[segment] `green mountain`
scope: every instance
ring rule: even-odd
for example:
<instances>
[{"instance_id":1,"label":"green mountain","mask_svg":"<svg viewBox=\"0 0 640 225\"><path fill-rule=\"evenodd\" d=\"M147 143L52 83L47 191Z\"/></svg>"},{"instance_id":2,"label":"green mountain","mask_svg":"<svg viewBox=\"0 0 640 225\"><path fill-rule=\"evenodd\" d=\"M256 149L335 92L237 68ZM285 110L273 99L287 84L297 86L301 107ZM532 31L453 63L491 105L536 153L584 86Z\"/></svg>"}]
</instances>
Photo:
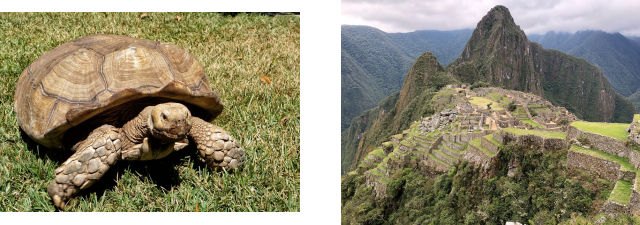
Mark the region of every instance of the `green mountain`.
<instances>
[{"instance_id":1,"label":"green mountain","mask_svg":"<svg viewBox=\"0 0 640 225\"><path fill-rule=\"evenodd\" d=\"M372 27L354 26L342 26L342 55L341 84L342 106L341 110L342 116L342 128L346 127L351 121L352 118L360 114L365 110L374 107L381 99L398 90L404 79L404 75L409 68L412 58L391 40L386 33Z\"/></svg>"},{"instance_id":2,"label":"green mountain","mask_svg":"<svg viewBox=\"0 0 640 225\"><path fill-rule=\"evenodd\" d=\"M563 106L580 118L591 121L614 121L629 122L633 113L633 107L629 101L615 92L600 70L586 61L561 52L556 50L546 50L536 43L530 42L524 32L516 25L507 8L502 6L496 6L478 23L461 56L448 66L450 71L461 81L467 83L485 82L500 87L528 92L543 96L555 105Z\"/></svg>"},{"instance_id":3,"label":"green mountain","mask_svg":"<svg viewBox=\"0 0 640 225\"><path fill-rule=\"evenodd\" d=\"M342 132L342 139L341 143L342 149L342 172L348 171L354 163L360 161L362 157L372 150L372 146L407 127L410 123L441 109L445 106L438 99L447 97L436 96L436 92L446 84L455 82L451 76L446 73L433 54L428 52L418 57L418 58L411 68L404 83L402 90L391 95L386 98L376 107L366 111L361 115L354 118L350 126Z\"/></svg>"},{"instance_id":4,"label":"green mountain","mask_svg":"<svg viewBox=\"0 0 640 225\"><path fill-rule=\"evenodd\" d=\"M577 57L583 58L589 62L599 67L615 91L625 96L629 96L637 91L640 87L640 46L632 40L619 33L608 33L601 31L590 31L580 31L572 34L568 33L563 33L549 32L543 35L528 35L529 40L539 43L546 48L559 50Z\"/></svg>"},{"instance_id":5,"label":"green mountain","mask_svg":"<svg viewBox=\"0 0 640 225\"><path fill-rule=\"evenodd\" d=\"M422 30L406 33L388 33L389 37L403 49L413 59L428 51L435 55L441 65L447 65L458 57L462 51L465 44L471 35L473 29L463 29L461 30L444 31L434 30Z\"/></svg>"},{"instance_id":6,"label":"green mountain","mask_svg":"<svg viewBox=\"0 0 640 225\"><path fill-rule=\"evenodd\" d=\"M586 61L555 50L546 50L536 43L531 43L515 23L506 7L496 5L478 24L460 56L446 67L442 67L434 55L428 52L419 56L407 74L401 89L387 97L376 107L355 118L352 123L342 134L342 224L504 224L509 221L531 224L640 224L640 160L640 126L640 115L635 115L630 101L615 92L600 70ZM632 124L579 121L582 119L609 121L626 121Z\"/></svg>"},{"instance_id":7,"label":"green mountain","mask_svg":"<svg viewBox=\"0 0 640 225\"><path fill-rule=\"evenodd\" d=\"M342 63L341 80L342 84L341 129L347 129L352 119L366 110L375 107L383 98L400 89L406 75L414 59L427 50L432 52L439 58L443 59L442 63L448 63L458 56L471 33L471 30L442 31L432 31L426 30L407 33L386 33L376 28L365 26L342 25Z\"/></svg>"},{"instance_id":8,"label":"green mountain","mask_svg":"<svg viewBox=\"0 0 640 225\"><path fill-rule=\"evenodd\" d=\"M629 122L634 112L632 104L621 95L615 93L598 68L581 59L576 58L556 50L545 50L539 44L529 42L525 34L514 22L508 10L502 6L497 6L490 11L478 24L459 58L443 69L433 54L427 52L418 58L409 72L401 90L387 97L376 107L366 111L353 119L349 127L343 131L341 137L342 173L351 169L380 142L389 139L391 134L395 134L407 128L411 122L438 111L448 104L440 101L447 96L436 94L439 88L445 84L458 82L479 85L486 84L533 93L544 97L555 105L562 106L582 119L593 121L610 121ZM346 102L343 94L343 107Z\"/></svg>"}]
</instances>

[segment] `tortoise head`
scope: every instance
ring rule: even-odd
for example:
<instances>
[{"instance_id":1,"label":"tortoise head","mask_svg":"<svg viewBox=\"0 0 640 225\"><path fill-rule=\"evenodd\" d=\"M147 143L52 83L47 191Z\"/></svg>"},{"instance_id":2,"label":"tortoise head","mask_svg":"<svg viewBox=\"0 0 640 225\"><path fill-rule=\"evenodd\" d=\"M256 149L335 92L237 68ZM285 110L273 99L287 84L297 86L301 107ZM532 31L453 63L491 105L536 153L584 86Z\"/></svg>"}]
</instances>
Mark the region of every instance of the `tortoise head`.
<instances>
[{"instance_id":1,"label":"tortoise head","mask_svg":"<svg viewBox=\"0 0 640 225\"><path fill-rule=\"evenodd\" d=\"M183 140L186 136L191 128L191 122L190 120L191 114L189 110L185 105L178 103L171 102L169 103L164 103L154 106L149 117L148 124L153 137L161 140L174 141Z\"/></svg>"}]
</instances>

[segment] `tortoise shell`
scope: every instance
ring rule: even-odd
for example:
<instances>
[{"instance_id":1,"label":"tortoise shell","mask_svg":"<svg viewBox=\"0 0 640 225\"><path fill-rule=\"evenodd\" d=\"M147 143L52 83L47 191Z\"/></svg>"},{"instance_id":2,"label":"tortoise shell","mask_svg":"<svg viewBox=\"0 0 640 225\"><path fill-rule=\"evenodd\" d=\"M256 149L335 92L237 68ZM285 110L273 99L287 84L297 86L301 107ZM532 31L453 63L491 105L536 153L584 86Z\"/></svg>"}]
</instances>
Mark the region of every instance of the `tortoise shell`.
<instances>
[{"instance_id":1,"label":"tortoise shell","mask_svg":"<svg viewBox=\"0 0 640 225\"><path fill-rule=\"evenodd\" d=\"M173 44L133 38L125 36L96 34L70 41L57 47L41 56L23 71L19 78L15 95L15 110L19 125L27 135L37 142L49 148L65 148L65 140L80 136L86 137L92 129L106 123L118 126L132 118L144 107L168 101L181 102L189 107L193 114L208 119L213 119L222 111L223 106L219 100L217 92L211 90L208 79L203 68L195 58L183 49ZM81 126L85 129L73 129Z\"/></svg>"}]
</instances>

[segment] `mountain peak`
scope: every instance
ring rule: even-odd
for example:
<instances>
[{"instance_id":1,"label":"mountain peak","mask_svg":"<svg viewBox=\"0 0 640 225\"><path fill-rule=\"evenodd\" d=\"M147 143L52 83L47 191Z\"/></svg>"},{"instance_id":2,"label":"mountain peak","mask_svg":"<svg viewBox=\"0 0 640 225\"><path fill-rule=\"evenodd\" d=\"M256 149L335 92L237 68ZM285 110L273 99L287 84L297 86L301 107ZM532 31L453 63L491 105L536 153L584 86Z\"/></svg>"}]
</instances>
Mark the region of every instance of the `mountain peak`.
<instances>
[{"instance_id":1,"label":"mountain peak","mask_svg":"<svg viewBox=\"0 0 640 225\"><path fill-rule=\"evenodd\" d=\"M609 83L598 68L585 61L557 51L549 51L542 48L539 44L530 42L523 31L516 25L507 8L503 6L496 6L489 11L478 24L462 53L450 66L453 75L457 77L461 82L472 84L478 82L483 82L499 87L533 93L539 96L546 96L552 103L562 105L583 119L595 121L629 120L623 116L613 116L616 103L621 110L631 104L620 96L616 96ZM587 80L589 85L584 85Z\"/></svg>"},{"instance_id":2,"label":"mountain peak","mask_svg":"<svg viewBox=\"0 0 640 225\"><path fill-rule=\"evenodd\" d=\"M454 74L459 75L460 81L471 84L480 81L490 83L504 88L511 89L520 90L533 93L538 95L542 95L541 81L535 74L535 70L531 56L531 45L523 31L516 25L507 8L503 6L499 5L493 8L481 19L464 49L460 57L452 63L454 66ZM472 66L462 62L474 62Z\"/></svg>"},{"instance_id":3,"label":"mountain peak","mask_svg":"<svg viewBox=\"0 0 640 225\"><path fill-rule=\"evenodd\" d=\"M501 28L504 30L515 31L524 35L524 33L514 21L507 7L501 5L497 5L490 10L478 23L476 29L482 36L484 36L491 33L491 31L497 28Z\"/></svg>"}]
</instances>

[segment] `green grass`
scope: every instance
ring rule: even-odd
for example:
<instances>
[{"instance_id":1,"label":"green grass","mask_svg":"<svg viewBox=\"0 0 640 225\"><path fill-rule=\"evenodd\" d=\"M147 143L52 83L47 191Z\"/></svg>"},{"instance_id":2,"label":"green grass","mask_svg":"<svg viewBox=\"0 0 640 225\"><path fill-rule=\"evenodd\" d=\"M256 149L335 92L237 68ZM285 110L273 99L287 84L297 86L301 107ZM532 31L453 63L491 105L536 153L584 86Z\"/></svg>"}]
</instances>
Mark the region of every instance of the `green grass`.
<instances>
[{"instance_id":1,"label":"green grass","mask_svg":"<svg viewBox=\"0 0 640 225\"><path fill-rule=\"evenodd\" d=\"M581 121L578 121L571 123L571 126L575 127L583 131L591 133L595 133L610 137L615 138L622 141L626 141L628 133L627 134L626 130L629 126L629 124L621 123L613 123L593 122Z\"/></svg>"},{"instance_id":2,"label":"green grass","mask_svg":"<svg viewBox=\"0 0 640 225\"><path fill-rule=\"evenodd\" d=\"M469 140L469 145L471 145L479 149L488 156L493 157L497 155L497 153L494 153L487 149L483 147L482 148L481 142L481 138L477 138L470 141Z\"/></svg>"},{"instance_id":3,"label":"green grass","mask_svg":"<svg viewBox=\"0 0 640 225\"><path fill-rule=\"evenodd\" d=\"M377 156L383 158L386 156L384 153L382 148L376 148L376 149L370 152L369 154Z\"/></svg>"},{"instance_id":4,"label":"green grass","mask_svg":"<svg viewBox=\"0 0 640 225\"><path fill-rule=\"evenodd\" d=\"M530 119L526 118L528 119L521 119L521 120L523 123L530 124L532 127L537 128L535 127L539 128L543 128L543 127L534 121Z\"/></svg>"},{"instance_id":5,"label":"green grass","mask_svg":"<svg viewBox=\"0 0 640 225\"><path fill-rule=\"evenodd\" d=\"M452 156L445 153L441 150L440 149L436 149L432 152L436 152L440 155L451 160L455 160L456 159Z\"/></svg>"},{"instance_id":6,"label":"green grass","mask_svg":"<svg viewBox=\"0 0 640 225\"><path fill-rule=\"evenodd\" d=\"M561 132L544 131L538 130L528 130L513 128L504 128L503 131L511 133L517 135L526 135L530 134L540 136L544 138L554 138L565 139L567 133Z\"/></svg>"},{"instance_id":7,"label":"green grass","mask_svg":"<svg viewBox=\"0 0 640 225\"><path fill-rule=\"evenodd\" d=\"M633 119L634 123L636 121L639 121L640 119L640 114L634 114Z\"/></svg>"},{"instance_id":8,"label":"green grass","mask_svg":"<svg viewBox=\"0 0 640 225\"><path fill-rule=\"evenodd\" d=\"M480 108L487 109L487 104L490 104L491 102L491 109L495 111L504 110L504 109L501 105L496 102L486 98L480 97L473 97L468 101L472 104L479 106Z\"/></svg>"},{"instance_id":9,"label":"green grass","mask_svg":"<svg viewBox=\"0 0 640 225\"><path fill-rule=\"evenodd\" d=\"M615 162L621 165L621 170L626 171L636 171L635 167L631 164L627 158L620 157L616 155L609 154L600 150L592 148L591 149L587 149L576 145L572 145L570 149L572 151L578 152L581 153L611 161Z\"/></svg>"},{"instance_id":10,"label":"green grass","mask_svg":"<svg viewBox=\"0 0 640 225\"><path fill-rule=\"evenodd\" d=\"M488 134L490 135L486 135L482 137L489 141L493 144L498 147L503 145L499 143L493 138L493 136L495 134Z\"/></svg>"},{"instance_id":11,"label":"green grass","mask_svg":"<svg viewBox=\"0 0 640 225\"><path fill-rule=\"evenodd\" d=\"M416 143L414 141L407 139L405 139L401 141L400 144L407 147L412 148L416 146Z\"/></svg>"},{"instance_id":12,"label":"green grass","mask_svg":"<svg viewBox=\"0 0 640 225\"><path fill-rule=\"evenodd\" d=\"M628 205L630 201L632 190L632 182L630 181L624 180L620 179L622 180L618 180L609 198L609 202L610 201L626 205Z\"/></svg>"},{"instance_id":13,"label":"green grass","mask_svg":"<svg viewBox=\"0 0 640 225\"><path fill-rule=\"evenodd\" d=\"M200 61L210 78L211 87L217 91L226 108L214 123L230 132L244 148L247 160L242 170L232 173L210 171L199 159L194 148L186 149L161 160L142 162L119 162L93 187L67 203L67 211L196 211L265 211L300 211L300 21L298 16L267 16L255 14L240 14L234 17L213 13L147 13L149 18L139 19L140 13L0 13L0 75L0 211L55 211L46 190L53 177L54 171L70 154L44 149L41 145L29 146L21 137L12 107L16 82L21 72L42 54L70 40L96 33L117 34L173 43L184 48ZM270 77L271 83L267 84L259 80L262 75ZM176 15L181 15L181 21L176 21Z\"/></svg>"},{"instance_id":14,"label":"green grass","mask_svg":"<svg viewBox=\"0 0 640 225\"><path fill-rule=\"evenodd\" d=\"M432 153L429 153L429 155L430 159L431 159L441 164L450 167L448 166L452 166L449 163L438 158Z\"/></svg>"},{"instance_id":15,"label":"green grass","mask_svg":"<svg viewBox=\"0 0 640 225\"><path fill-rule=\"evenodd\" d=\"M443 144L439 147L445 148L449 151L455 154L459 155L463 152L462 151L454 149L445 144Z\"/></svg>"}]
</instances>

